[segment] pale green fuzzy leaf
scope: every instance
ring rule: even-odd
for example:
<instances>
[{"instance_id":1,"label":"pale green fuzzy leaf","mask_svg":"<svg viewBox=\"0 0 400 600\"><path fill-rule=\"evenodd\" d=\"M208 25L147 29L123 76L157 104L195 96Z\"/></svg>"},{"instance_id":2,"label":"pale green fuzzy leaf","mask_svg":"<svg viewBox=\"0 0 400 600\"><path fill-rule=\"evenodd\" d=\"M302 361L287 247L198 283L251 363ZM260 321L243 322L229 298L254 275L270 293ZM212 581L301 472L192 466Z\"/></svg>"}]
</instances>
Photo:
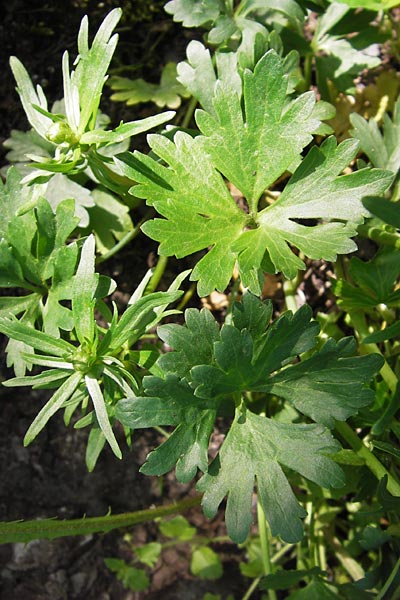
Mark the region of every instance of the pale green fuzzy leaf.
<instances>
[{"instance_id":1,"label":"pale green fuzzy leaf","mask_svg":"<svg viewBox=\"0 0 400 600\"><path fill-rule=\"evenodd\" d=\"M96 378L90 375L85 375L85 384L94 406L97 420L100 428L114 453L118 458L122 459L122 454L112 429L109 418L103 394L100 386Z\"/></svg>"},{"instance_id":2,"label":"pale green fuzzy leaf","mask_svg":"<svg viewBox=\"0 0 400 600\"><path fill-rule=\"evenodd\" d=\"M349 131L352 136L360 141L360 149L364 152L375 167L385 168L392 171L397 174L400 168L400 97L396 102L393 113L393 118L392 120L386 112L384 118L384 130L382 135L377 123L374 119L366 120L360 115L353 113L350 116L350 121L354 128Z\"/></svg>"},{"instance_id":3,"label":"pale green fuzzy leaf","mask_svg":"<svg viewBox=\"0 0 400 600\"><path fill-rule=\"evenodd\" d=\"M158 115L152 116L138 121L125 123L121 124L115 129L111 131L105 131L100 129L87 132L80 139L81 144L114 144L119 143L133 136L144 132L154 127L156 127L172 119L175 114L172 110Z\"/></svg>"},{"instance_id":4,"label":"pale green fuzzy leaf","mask_svg":"<svg viewBox=\"0 0 400 600\"><path fill-rule=\"evenodd\" d=\"M285 476L282 466L288 467L321 486L328 487L341 487L344 483L344 476L340 468L325 455L339 450L339 446L326 429L319 425L284 424L254 414L243 409L238 411L218 456L198 484L198 489L204 493L202 504L205 513L210 519L215 515L222 500L227 496L226 519L228 533L236 543L242 543L247 537L252 520L251 509L253 489L256 481L259 498L270 526L272 535L279 535L285 542L294 543L301 539L303 532L301 520L306 514L304 510L298 503Z\"/></svg>"},{"instance_id":5,"label":"pale green fuzzy leaf","mask_svg":"<svg viewBox=\"0 0 400 600\"><path fill-rule=\"evenodd\" d=\"M26 296L12 297L8 296L4 296L0 297L0 317L9 317L11 314L15 316L32 308L36 306L41 298L40 294L33 293Z\"/></svg>"},{"instance_id":6,"label":"pale green fuzzy leaf","mask_svg":"<svg viewBox=\"0 0 400 600\"><path fill-rule=\"evenodd\" d=\"M215 52L217 76L216 75L210 53L198 40L192 40L188 45L186 50L187 56L187 61L177 64L178 81L182 83L189 92L193 96L198 100L203 109L211 114L215 115L213 100L215 95L215 88L217 80L224 81L226 86L231 86L234 91L236 90L239 98L241 94L242 84L237 67L238 54L231 52Z\"/></svg>"},{"instance_id":7,"label":"pale green fuzzy leaf","mask_svg":"<svg viewBox=\"0 0 400 600\"><path fill-rule=\"evenodd\" d=\"M128 339L133 343L143 334L150 323L153 323L157 316L155 311L158 307L163 306L175 301L183 294L180 290L176 292L156 292L143 297L133 304L128 307L121 317L111 333L111 340L109 343L110 350L115 350L121 347ZM158 320L162 318L161 314Z\"/></svg>"},{"instance_id":8,"label":"pale green fuzzy leaf","mask_svg":"<svg viewBox=\"0 0 400 600\"><path fill-rule=\"evenodd\" d=\"M95 273L95 241L94 236L90 235L87 239L82 247L80 260L73 284L72 299L72 310L77 336L81 344L93 341L95 326L94 312L95 300L95 294L98 283L98 274Z\"/></svg>"},{"instance_id":9,"label":"pale green fuzzy leaf","mask_svg":"<svg viewBox=\"0 0 400 600\"><path fill-rule=\"evenodd\" d=\"M46 389L59 386L63 381L71 375L71 371L63 371L59 368L52 368L54 369L49 369L37 375L16 377L6 381L2 384L7 387L32 386L32 389Z\"/></svg>"},{"instance_id":10,"label":"pale green fuzzy leaf","mask_svg":"<svg viewBox=\"0 0 400 600\"><path fill-rule=\"evenodd\" d=\"M92 425L89 435L85 457L86 465L89 472L93 471L96 465L99 456L104 447L107 440L103 432L98 423Z\"/></svg>"},{"instance_id":11,"label":"pale green fuzzy leaf","mask_svg":"<svg viewBox=\"0 0 400 600\"><path fill-rule=\"evenodd\" d=\"M221 0L170 0L166 4L164 8L167 13L173 15L173 20L177 22L182 22L184 27L198 27L208 22L212 22L218 17L223 7Z\"/></svg>"},{"instance_id":12,"label":"pale green fuzzy leaf","mask_svg":"<svg viewBox=\"0 0 400 600\"><path fill-rule=\"evenodd\" d=\"M54 338L25 324L20 321L3 318L0 318L0 331L10 338L24 343L38 350L43 353L47 353L59 357L69 356L75 349L73 345L61 339Z\"/></svg>"},{"instance_id":13,"label":"pale green fuzzy leaf","mask_svg":"<svg viewBox=\"0 0 400 600\"><path fill-rule=\"evenodd\" d=\"M76 63L76 69L71 75L71 81L78 88L81 110L79 128L79 133L83 134L85 130L94 128L96 116L107 71L116 47L118 35L110 36L121 17L122 9L116 8L107 15L96 34L90 49L88 43L88 21L86 16L82 21L78 37L78 48L79 54Z\"/></svg>"},{"instance_id":14,"label":"pale green fuzzy leaf","mask_svg":"<svg viewBox=\"0 0 400 600\"><path fill-rule=\"evenodd\" d=\"M86 227L89 223L89 215L87 209L94 206L95 202L92 196L93 192L72 180L67 175L60 173L56 173L48 182L44 195L52 207L55 212L59 204L66 199L74 199L74 215L78 220L74 227Z\"/></svg>"},{"instance_id":15,"label":"pale green fuzzy leaf","mask_svg":"<svg viewBox=\"0 0 400 600\"><path fill-rule=\"evenodd\" d=\"M35 91L28 73L22 63L13 55L10 59L10 65L17 84L17 89L24 109L29 122L39 135L46 139L46 134L53 121L48 117L42 114L32 106L35 105L47 110L47 101L39 85Z\"/></svg>"},{"instance_id":16,"label":"pale green fuzzy leaf","mask_svg":"<svg viewBox=\"0 0 400 600\"><path fill-rule=\"evenodd\" d=\"M55 393L38 414L30 426L24 438L24 445L26 446L31 443L40 432L46 425L49 420L73 394L79 385L83 377L82 373L75 372L63 383L62 383Z\"/></svg>"}]
</instances>

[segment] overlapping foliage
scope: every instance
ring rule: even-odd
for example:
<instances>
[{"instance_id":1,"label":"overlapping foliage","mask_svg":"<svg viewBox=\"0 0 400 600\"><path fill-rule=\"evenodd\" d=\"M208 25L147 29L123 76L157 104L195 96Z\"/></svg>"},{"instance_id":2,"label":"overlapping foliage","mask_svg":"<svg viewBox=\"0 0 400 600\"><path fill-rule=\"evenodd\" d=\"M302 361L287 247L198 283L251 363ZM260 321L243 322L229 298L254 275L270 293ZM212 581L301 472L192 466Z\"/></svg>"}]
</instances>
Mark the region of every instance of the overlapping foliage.
<instances>
[{"instance_id":1,"label":"overlapping foliage","mask_svg":"<svg viewBox=\"0 0 400 600\"><path fill-rule=\"evenodd\" d=\"M367 516L354 517L349 507L345 529L350 541L337 552L344 569L363 588L383 596L395 588L400 564L394 560L399 532L395 517L399 494L398 352L399 260L399 99L391 115L384 111L389 102L381 98L375 117L369 120L354 112L345 140L338 144L333 119L338 92L352 94L360 72L380 65L379 43L395 44L395 34L387 26L393 2L265 1L171 0L164 9L185 27L202 27L206 32L203 42L191 40L179 65L168 64L159 85L113 77L114 99L134 104L150 100L176 109L189 96L188 113L147 138L151 151L131 151L131 137L172 120L176 113L167 112L108 128L108 121L98 108L117 40L115 30L122 12L117 8L107 16L89 47L87 17L82 22L78 37L78 56L71 71L67 52L62 61L64 98L50 109L41 87L35 89L23 64L13 56L10 62L32 131L12 133L7 145L12 166L0 191L0 286L13 291L0 298L0 331L8 337L7 362L17 375L3 384L52 390L25 435L25 445L32 442L56 412L63 409L65 424L90 428L85 461L91 471L107 442L116 456L122 458L122 429L129 446L132 430L155 427L164 441L150 453L140 471L159 477L173 469L180 483L198 479L204 513L212 519L226 498L225 516L228 533L236 543L246 543L249 560L242 573L261 579L272 600L276 590L294 588L305 578L307 586L289 597L357 597L355 584L328 582L324 530L334 555L336 541L330 501L362 502ZM139 283L122 313L111 300L117 283L97 271L96 261L109 259L141 232L158 242L160 256L192 257L192 289L182 296L187 271L178 274L166 291L155 291L165 259ZM293 295L304 271L315 272L315 261L330 261L331 298L311 308ZM310 557L296 561L305 569L273 573L267 543L272 535L280 553L282 541L301 544L305 522ZM186 308L183 325L171 319L186 305L195 289L202 298L217 290L229 297L227 311L216 316L208 309ZM266 282L272 277L284 289L287 304L264 300ZM377 559L363 558L367 576L349 560L355 542ZM128 581L132 574L126 563L111 561L108 566ZM212 549L201 546L193 551L199 561L216 560ZM249 537L256 491L259 538ZM221 426L225 436L217 449L212 437ZM135 208L150 205L141 225ZM388 564L379 559L382 546L390 550ZM156 342L150 347L143 338L151 331ZM321 101L310 87L314 76ZM156 327L165 316L171 321Z\"/></svg>"}]
</instances>

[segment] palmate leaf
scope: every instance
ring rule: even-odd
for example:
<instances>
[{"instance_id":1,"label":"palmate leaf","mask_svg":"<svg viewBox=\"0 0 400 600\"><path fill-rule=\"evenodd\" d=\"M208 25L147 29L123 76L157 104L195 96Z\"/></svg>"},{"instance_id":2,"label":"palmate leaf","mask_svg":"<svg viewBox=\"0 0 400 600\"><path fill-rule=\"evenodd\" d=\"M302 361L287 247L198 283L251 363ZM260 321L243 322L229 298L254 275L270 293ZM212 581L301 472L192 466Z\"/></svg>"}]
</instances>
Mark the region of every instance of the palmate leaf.
<instances>
[{"instance_id":1,"label":"palmate leaf","mask_svg":"<svg viewBox=\"0 0 400 600\"><path fill-rule=\"evenodd\" d=\"M347 175L339 175L357 153L357 144L350 139L337 146L334 138L328 138L319 148L314 147L301 163L278 200L258 213L258 204L263 191L299 160L301 149L312 140L311 134L318 126L319 120L314 117L315 100L313 93L307 93L288 103L286 95L287 82L283 74L282 63L275 51L268 51L256 65L254 72L245 71L243 87L244 114L240 97L231 85L218 82L213 103L216 116L204 111L197 111L196 118L203 135L192 138L181 131L176 134L173 142L160 135L148 136L153 151L170 167L163 166L152 158L139 153L119 155L119 165L125 174L139 183L132 189L135 196L144 198L165 218L149 221L142 227L145 233L160 243L160 253L180 257L208 248L212 249L198 262L191 275L191 280L198 280L198 293L203 296L216 289L223 291L229 282L236 260L244 285L260 294L259 273L261 268L273 272L282 271L286 277L294 277L298 269L305 269L303 261L291 251L289 244L298 248L309 258L335 260L337 253L346 253L354 250L355 223L359 223L368 213L361 201L362 196L374 193L381 194L389 185L393 176L387 171L366 169ZM249 207L249 213L239 208L227 189L221 174L234 184L243 194ZM298 223L298 219L323 219L322 223L308 226Z\"/></svg>"},{"instance_id":2,"label":"palmate leaf","mask_svg":"<svg viewBox=\"0 0 400 600\"><path fill-rule=\"evenodd\" d=\"M212 313L190 309L186 312L187 326L169 325L160 328L162 338L176 348L157 363L164 371L164 377L147 377L144 381L144 396L124 399L117 404L116 417L125 425L133 429L163 425L176 427L167 441L150 453L141 471L151 475L160 475L176 466L178 480L187 482L199 469L205 473L199 484L199 489L204 492L204 508L207 516L213 516L224 497L228 494L227 515L228 531L235 541L242 542L246 537L251 521L251 499L255 480L262 504L274 533L291 542L300 540L302 532L301 519L305 513L297 502L283 468L288 468L325 487L340 487L344 484L342 470L327 456L340 448L326 427L333 427L335 419L345 420L373 400L373 392L365 385L382 365L382 358L377 355L354 357L355 343L347 338L337 343L331 339L318 351L299 361L298 356L311 351L317 343L318 324L311 320L311 309L305 305L294 314L287 312L270 325L272 305L247 292L241 302L234 305L231 324L225 324L218 333ZM219 454L207 471L207 449L216 415L232 413L236 406L236 414ZM301 419L301 414L316 424L285 423L253 413L256 408L250 393L257 392L258 411L262 401L267 414L273 414L277 396L292 404ZM192 347L200 349L197 356ZM271 405L270 394L275 398Z\"/></svg>"},{"instance_id":3,"label":"palmate leaf","mask_svg":"<svg viewBox=\"0 0 400 600\"><path fill-rule=\"evenodd\" d=\"M242 543L246 538L252 521L251 508L253 489L256 477L258 495L270 526L272 534L281 536L285 541L294 543L302 537L302 527L301 520L306 514L304 510L298 503L281 466L291 468L319 485L326 487L341 487L345 483L342 471L332 460L325 456L338 450L339 445L325 428L318 425L284 424L254 414L242 407L237 414L218 456L198 484L198 489L204 493L202 504L206 516L213 517L224 497L228 495L226 510L226 523L229 534L236 543Z\"/></svg>"}]
</instances>

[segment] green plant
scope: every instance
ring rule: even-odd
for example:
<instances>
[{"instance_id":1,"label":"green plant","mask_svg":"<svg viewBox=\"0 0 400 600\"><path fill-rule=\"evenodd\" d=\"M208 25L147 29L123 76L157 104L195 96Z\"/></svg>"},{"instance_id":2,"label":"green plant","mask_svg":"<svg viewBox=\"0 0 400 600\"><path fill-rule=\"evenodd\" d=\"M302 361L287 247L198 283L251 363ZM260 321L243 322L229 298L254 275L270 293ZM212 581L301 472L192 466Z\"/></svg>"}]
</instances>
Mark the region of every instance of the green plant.
<instances>
[{"instance_id":1,"label":"green plant","mask_svg":"<svg viewBox=\"0 0 400 600\"><path fill-rule=\"evenodd\" d=\"M106 442L118 458L122 458L122 428L129 447L132 429L155 428L164 441L149 454L141 472L160 477L174 468L179 482L197 480L198 498L165 509L61 523L0 524L0 541L16 541L108 530L179 511L201 502L206 517L213 518L226 497L226 527L233 542L243 545L247 558L240 571L252 580L243 598L248 599L258 586L273 600L287 592L290 598L370 598L399 597L399 473L399 305L398 116L398 99L391 118L385 113L383 135L376 121L353 114L351 137L338 144L331 125L333 107L307 90L314 74L321 96L332 100L339 89L350 93L359 70L376 67L380 59L368 53L372 45L388 39L379 27L375 3L369 3L353 30L354 10L361 3L311 2L239 2L172 0L165 9L186 27L204 26L208 33L202 42L191 40L173 78L171 65L160 87L139 84L113 79L120 101L155 100L158 105L179 106L180 98L192 96L185 113L163 113L109 128L99 109L104 82L118 40L114 31L122 12L117 8L106 17L89 48L86 17L78 35L78 58L71 73L66 52L62 64L64 99L50 111L41 88L35 90L23 65L13 56L11 64L24 108L33 129L24 135L15 131L7 142L11 167L0 190L0 286L14 291L0 298L0 331L8 337L7 360L17 376L2 383L7 387L28 386L51 391L26 434L24 444L30 444L58 410L64 411L64 424L90 428L85 462L92 471ZM100 272L101 266L141 232L160 243L158 264L138 284L123 312L112 303L116 282ZM201 578L220 576L222 563L207 542L180 516L157 527L169 544L191 541L193 574ZM152 569L164 546L158 540L134 549L133 563L112 557L105 562L127 588L147 590L151 579L139 563ZM317 261L329 262L331 270L323 285L331 296L327 303L299 306L298 287L303 295ZM227 310L217 316L207 309L187 308L180 324L173 320L197 291L200 298L218 291L227 295ZM193 254L190 290L180 290L189 272L176 273L173 282L156 291L170 255L179 259ZM151 152L129 150L132 136L169 122L165 130L147 137ZM270 277L280 277L286 309L265 298L264 287ZM355 237L374 242L373 251L358 249ZM209 441L220 426L225 434L217 449ZM29 163L22 175L20 163L27 146ZM315 29L305 36L311 7ZM249 536L256 511L258 534Z\"/></svg>"}]
</instances>

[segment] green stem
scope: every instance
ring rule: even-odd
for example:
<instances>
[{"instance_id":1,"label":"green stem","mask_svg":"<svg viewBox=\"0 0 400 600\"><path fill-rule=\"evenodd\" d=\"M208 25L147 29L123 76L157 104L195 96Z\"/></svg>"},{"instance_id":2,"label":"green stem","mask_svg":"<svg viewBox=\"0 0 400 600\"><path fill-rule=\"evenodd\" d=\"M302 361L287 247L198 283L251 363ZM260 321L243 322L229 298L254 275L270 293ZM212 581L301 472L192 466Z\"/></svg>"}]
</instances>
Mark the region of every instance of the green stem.
<instances>
[{"instance_id":1,"label":"green stem","mask_svg":"<svg viewBox=\"0 0 400 600\"><path fill-rule=\"evenodd\" d=\"M305 56L304 64L304 68L305 90L309 90L311 86L312 68L313 55L314 54L310 53Z\"/></svg>"},{"instance_id":2,"label":"green stem","mask_svg":"<svg viewBox=\"0 0 400 600\"><path fill-rule=\"evenodd\" d=\"M391 573L381 590L376 597L376 600L382 600L386 594L386 593L389 589L400 568L400 557L399 557Z\"/></svg>"},{"instance_id":3,"label":"green stem","mask_svg":"<svg viewBox=\"0 0 400 600\"><path fill-rule=\"evenodd\" d=\"M182 121L181 126L183 128L187 128L189 125L194 113L196 107L198 102L197 100L198 99L193 96L190 100L189 104L184 117Z\"/></svg>"},{"instance_id":4,"label":"green stem","mask_svg":"<svg viewBox=\"0 0 400 600\"><path fill-rule=\"evenodd\" d=\"M201 503L202 496L198 495L169 505L116 515L107 515L103 517L86 518L61 521L52 519L18 522L0 523L0 544L20 542L27 542L37 539L50 539L78 535L86 535L95 533L106 532L119 528L126 528L137 524L151 521L156 518L183 512Z\"/></svg>"},{"instance_id":5,"label":"green stem","mask_svg":"<svg viewBox=\"0 0 400 600\"><path fill-rule=\"evenodd\" d=\"M368 238L381 244L391 246L395 248L400 249L400 236L396 233L391 233L386 231L381 228L367 225L362 225L358 227L358 234L364 238Z\"/></svg>"},{"instance_id":6,"label":"green stem","mask_svg":"<svg viewBox=\"0 0 400 600\"><path fill-rule=\"evenodd\" d=\"M359 457L363 459L366 465L379 481L386 475L388 479L387 488L389 492L394 496L400 496L400 483L395 478L366 446L363 442L346 422L335 421L335 427L337 431Z\"/></svg>"},{"instance_id":7,"label":"green stem","mask_svg":"<svg viewBox=\"0 0 400 600\"><path fill-rule=\"evenodd\" d=\"M242 599L243 600L249 600L249 599L255 590L256 590L261 579L261 577L256 577L258 578L255 578L247 590L245 594Z\"/></svg>"},{"instance_id":8,"label":"green stem","mask_svg":"<svg viewBox=\"0 0 400 600\"><path fill-rule=\"evenodd\" d=\"M359 350L361 354L370 354L377 353L383 355L377 345L373 343L367 344L362 343L362 339L369 334L368 327L364 313L356 311L352 311L348 313L351 322L360 341ZM394 393L396 389L398 378L386 361L380 371L381 375L391 392Z\"/></svg>"},{"instance_id":9,"label":"green stem","mask_svg":"<svg viewBox=\"0 0 400 600\"><path fill-rule=\"evenodd\" d=\"M296 292L299 285L299 272L294 279L288 280L283 281L283 290L284 292L286 309L291 310L294 314L298 309L296 298Z\"/></svg>"},{"instance_id":10,"label":"green stem","mask_svg":"<svg viewBox=\"0 0 400 600\"><path fill-rule=\"evenodd\" d=\"M168 261L168 257L164 256L159 256L159 258L153 273L149 282L147 286L146 285L145 295L152 293L156 290L161 279L164 274Z\"/></svg>"},{"instance_id":11,"label":"green stem","mask_svg":"<svg viewBox=\"0 0 400 600\"><path fill-rule=\"evenodd\" d=\"M96 258L96 265L104 262L116 254L139 234L142 224L150 218L154 214L154 210L152 209L145 214L145 215L132 230L125 234L118 243L114 246L106 253Z\"/></svg>"},{"instance_id":12,"label":"green stem","mask_svg":"<svg viewBox=\"0 0 400 600\"><path fill-rule=\"evenodd\" d=\"M258 498L257 505L257 517L261 548L262 555L263 571L265 576L273 572L273 567L270 556L270 552L268 531L267 527L266 518L260 501ZM268 596L270 600L277 600L275 590L268 590Z\"/></svg>"},{"instance_id":13,"label":"green stem","mask_svg":"<svg viewBox=\"0 0 400 600\"><path fill-rule=\"evenodd\" d=\"M356 335L359 341L359 351L363 354L371 354L376 353L383 355L376 344L372 343L368 344L363 344L362 339L366 337L370 333L368 329L367 321L364 313L360 311L349 311L348 316L353 327ZM396 375L386 361L380 371L382 377L388 386L392 393L394 393L396 389L398 380ZM335 270L338 278L347 279L346 269L343 257L339 256L335 266Z\"/></svg>"},{"instance_id":14,"label":"green stem","mask_svg":"<svg viewBox=\"0 0 400 600\"><path fill-rule=\"evenodd\" d=\"M190 287L185 293L177 307L177 310L183 311L186 306L191 299L194 294L196 290L196 282L193 282Z\"/></svg>"}]
</instances>

